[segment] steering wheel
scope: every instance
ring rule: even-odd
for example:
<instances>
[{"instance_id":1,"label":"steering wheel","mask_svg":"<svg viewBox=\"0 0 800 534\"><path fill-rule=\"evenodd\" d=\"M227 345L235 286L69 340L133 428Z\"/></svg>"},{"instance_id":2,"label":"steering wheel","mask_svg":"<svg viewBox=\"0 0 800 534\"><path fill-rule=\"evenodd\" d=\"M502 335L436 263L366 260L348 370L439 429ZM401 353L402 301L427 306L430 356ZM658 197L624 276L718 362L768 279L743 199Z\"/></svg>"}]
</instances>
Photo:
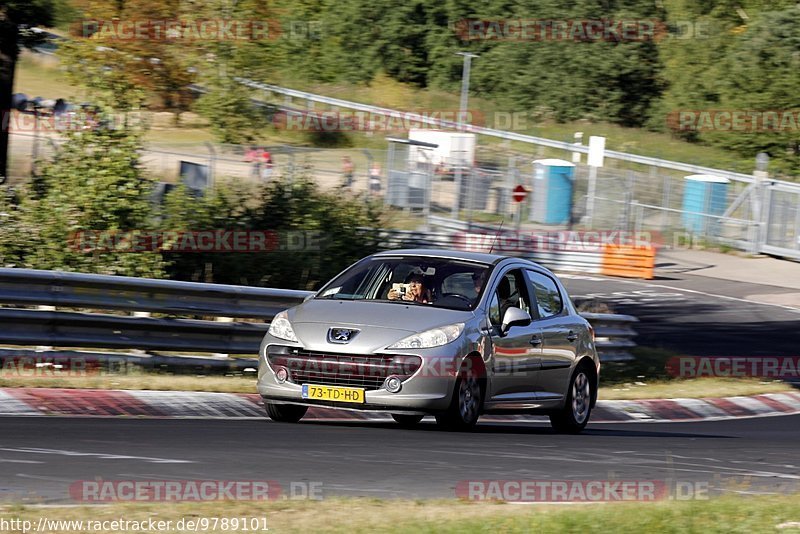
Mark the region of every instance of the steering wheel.
<instances>
[{"instance_id":1,"label":"steering wheel","mask_svg":"<svg viewBox=\"0 0 800 534\"><path fill-rule=\"evenodd\" d=\"M464 300L470 307L473 303L473 299L470 298L464 295L456 293L442 293L441 298L451 297L455 297Z\"/></svg>"}]
</instances>

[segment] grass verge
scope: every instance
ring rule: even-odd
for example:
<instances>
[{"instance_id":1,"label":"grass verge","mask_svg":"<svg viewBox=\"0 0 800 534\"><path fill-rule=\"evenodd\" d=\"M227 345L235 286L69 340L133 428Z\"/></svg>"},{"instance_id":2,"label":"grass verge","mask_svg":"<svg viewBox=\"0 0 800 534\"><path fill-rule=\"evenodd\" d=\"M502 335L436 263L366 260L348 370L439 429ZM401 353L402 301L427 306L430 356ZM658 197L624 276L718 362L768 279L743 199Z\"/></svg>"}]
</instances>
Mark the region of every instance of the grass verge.
<instances>
[{"instance_id":1,"label":"grass verge","mask_svg":"<svg viewBox=\"0 0 800 534\"><path fill-rule=\"evenodd\" d=\"M0 519L28 521L35 526L43 516L49 520L85 521L148 521L171 521L171 527L160 532L176 532L180 519L233 518L262 521L273 532L513 532L576 532L701 533L798 532L791 524L800 520L797 495L774 495L758 497L724 497L707 500L595 504L580 506L512 506L500 503L452 501L423 501L331 498L321 501L225 502L165 504L115 504L104 506L51 507L7 506L0 508ZM226 528L202 528L204 532L254 532L243 528L233 529L229 521ZM62 525L58 532L94 532L93 528L68 528Z\"/></svg>"},{"instance_id":2,"label":"grass verge","mask_svg":"<svg viewBox=\"0 0 800 534\"><path fill-rule=\"evenodd\" d=\"M239 393L255 393L255 377L235 376L189 376L142 373L88 376L42 376L0 377L0 388L24 387L87 389L156 390L171 391L193 391ZM698 398L752 395L793 391L792 387L782 381L764 381L753 379L701 378L697 379L623 383L601 387L599 394L600 400L624 400L672 398Z\"/></svg>"}]
</instances>

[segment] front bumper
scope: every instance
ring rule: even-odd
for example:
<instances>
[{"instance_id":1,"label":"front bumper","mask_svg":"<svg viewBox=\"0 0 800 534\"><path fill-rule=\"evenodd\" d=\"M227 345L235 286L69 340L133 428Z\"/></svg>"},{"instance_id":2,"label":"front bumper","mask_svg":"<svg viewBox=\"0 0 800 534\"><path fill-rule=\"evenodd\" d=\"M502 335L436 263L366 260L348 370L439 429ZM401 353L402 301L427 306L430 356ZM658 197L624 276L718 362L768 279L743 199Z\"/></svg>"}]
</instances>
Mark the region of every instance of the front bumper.
<instances>
[{"instance_id":1,"label":"front bumper","mask_svg":"<svg viewBox=\"0 0 800 534\"><path fill-rule=\"evenodd\" d=\"M257 387L259 393L266 401L306 405L358 411L391 411L395 413L435 413L445 411L450 405L461 360L461 346L457 343L440 347L401 353L419 356L422 361L420 368L410 377L404 380L400 392L392 393L384 389L365 389L365 403L347 403L306 399L302 398L302 383L288 382L279 383L266 357L271 348L284 347L288 344L265 339L259 358L259 367Z\"/></svg>"}]
</instances>

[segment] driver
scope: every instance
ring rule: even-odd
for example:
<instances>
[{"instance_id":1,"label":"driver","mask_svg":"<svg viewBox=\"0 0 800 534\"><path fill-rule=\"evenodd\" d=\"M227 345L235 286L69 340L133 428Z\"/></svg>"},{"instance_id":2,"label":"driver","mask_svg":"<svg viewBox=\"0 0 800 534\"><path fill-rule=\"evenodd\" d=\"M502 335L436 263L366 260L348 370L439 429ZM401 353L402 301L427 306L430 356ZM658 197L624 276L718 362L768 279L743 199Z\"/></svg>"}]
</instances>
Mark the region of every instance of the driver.
<instances>
[{"instance_id":1,"label":"driver","mask_svg":"<svg viewBox=\"0 0 800 534\"><path fill-rule=\"evenodd\" d=\"M479 295L485 283L487 275L487 270L483 268L483 270L472 273L472 279L475 292L476 296Z\"/></svg>"},{"instance_id":2,"label":"driver","mask_svg":"<svg viewBox=\"0 0 800 534\"><path fill-rule=\"evenodd\" d=\"M390 300L399 300L412 301L426 304L431 302L432 298L430 290L425 288L423 275L418 273L411 273L406 279L405 283L408 284L408 289L403 295L394 289L391 289L386 297Z\"/></svg>"}]
</instances>

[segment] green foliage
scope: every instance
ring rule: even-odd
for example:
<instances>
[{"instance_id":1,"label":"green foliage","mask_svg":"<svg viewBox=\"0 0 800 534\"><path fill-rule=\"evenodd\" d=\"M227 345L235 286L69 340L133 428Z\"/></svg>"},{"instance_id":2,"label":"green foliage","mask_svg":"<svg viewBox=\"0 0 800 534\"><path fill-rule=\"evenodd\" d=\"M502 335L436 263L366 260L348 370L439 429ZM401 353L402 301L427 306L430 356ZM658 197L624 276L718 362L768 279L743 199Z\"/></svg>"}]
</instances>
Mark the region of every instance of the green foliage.
<instances>
[{"instance_id":1,"label":"green foliage","mask_svg":"<svg viewBox=\"0 0 800 534\"><path fill-rule=\"evenodd\" d=\"M314 289L358 259L378 250L378 241L374 233L362 229L380 227L382 212L380 207L365 203L362 198L346 199L340 195L322 192L311 180L303 179L290 184L280 179L257 190L240 185L222 186L204 196L195 197L182 187L169 194L163 210L160 228L166 231L240 230L266 232L274 236L267 252L165 252L165 259L169 261L168 274L174 279L298 289Z\"/></svg>"},{"instance_id":2,"label":"green foliage","mask_svg":"<svg viewBox=\"0 0 800 534\"><path fill-rule=\"evenodd\" d=\"M267 126L267 116L261 111L254 107L250 99L248 90L235 82L228 80L215 85L196 102L195 109L209 120L212 131L217 139L222 143L237 144L248 144L257 137L258 131Z\"/></svg>"},{"instance_id":3,"label":"green foliage","mask_svg":"<svg viewBox=\"0 0 800 534\"><path fill-rule=\"evenodd\" d=\"M661 44L660 51L665 64L664 76L671 84L653 111L648 126L660 130L667 129L667 115L676 110L737 110L748 111L797 109L796 89L800 80L800 31L797 24L800 9L791 1L770 2L768 6L756 0L745 2L722 1L676 0L669 3L670 22L688 24L688 34L679 38L675 36ZM758 131L714 132L676 131L676 136L729 149L752 160L758 152L767 151L773 159L769 170L796 174L800 168L798 148L798 132L797 128L781 132Z\"/></svg>"},{"instance_id":4,"label":"green foliage","mask_svg":"<svg viewBox=\"0 0 800 534\"><path fill-rule=\"evenodd\" d=\"M781 112L793 111L796 121L798 106L797 92L800 83L800 4L784 10L762 13L747 29L731 48L725 58L722 71L721 102L726 109L765 111L778 111L784 119L789 116ZM769 153L773 160L772 167L795 173L800 172L800 124L795 123L781 129L749 132L727 132L702 135L711 143L754 155L762 151Z\"/></svg>"},{"instance_id":5,"label":"green foliage","mask_svg":"<svg viewBox=\"0 0 800 534\"><path fill-rule=\"evenodd\" d=\"M154 184L143 175L138 163L139 135L128 129L98 129L70 133L53 161L42 165L38 192L29 187L21 192L17 203L4 199L5 224L0 249L0 264L7 266L138 276L159 277L163 276L163 262L160 255L152 253L135 253L93 247L87 252L84 248L98 232L146 230L151 220L150 195Z\"/></svg>"}]
</instances>

